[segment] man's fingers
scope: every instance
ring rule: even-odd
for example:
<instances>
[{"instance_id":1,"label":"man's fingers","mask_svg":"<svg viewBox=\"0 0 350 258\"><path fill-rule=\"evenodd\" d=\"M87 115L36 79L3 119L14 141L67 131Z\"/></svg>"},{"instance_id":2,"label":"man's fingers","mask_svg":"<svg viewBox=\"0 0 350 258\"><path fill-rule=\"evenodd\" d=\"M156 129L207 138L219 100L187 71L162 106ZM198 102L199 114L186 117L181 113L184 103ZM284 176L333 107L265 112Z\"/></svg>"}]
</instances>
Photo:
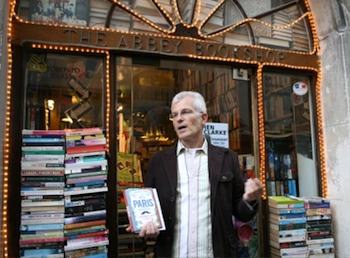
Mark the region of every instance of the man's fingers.
<instances>
[{"instance_id":1,"label":"man's fingers","mask_svg":"<svg viewBox=\"0 0 350 258\"><path fill-rule=\"evenodd\" d=\"M260 181L260 180L256 179L258 178L251 179L252 178L248 179L246 183L245 184L245 185L247 189L248 190L253 191L260 190L262 189L262 185Z\"/></svg>"},{"instance_id":2,"label":"man's fingers","mask_svg":"<svg viewBox=\"0 0 350 258\"><path fill-rule=\"evenodd\" d=\"M140 237L150 238L154 238L158 236L159 232L159 230L157 226L151 221L143 225L143 226L139 234Z\"/></svg>"},{"instance_id":3,"label":"man's fingers","mask_svg":"<svg viewBox=\"0 0 350 258\"><path fill-rule=\"evenodd\" d=\"M150 222L146 224L146 229L147 235L153 235L154 234L154 230L153 223Z\"/></svg>"},{"instance_id":4,"label":"man's fingers","mask_svg":"<svg viewBox=\"0 0 350 258\"><path fill-rule=\"evenodd\" d=\"M249 178L245 183L245 193L243 197L245 200L252 201L257 199L261 196L262 190L262 185L259 179L255 178L253 179Z\"/></svg>"},{"instance_id":5,"label":"man's fingers","mask_svg":"<svg viewBox=\"0 0 350 258\"><path fill-rule=\"evenodd\" d=\"M140 230L139 235L140 237L144 237L146 234L146 229L141 229L141 232Z\"/></svg>"},{"instance_id":6,"label":"man's fingers","mask_svg":"<svg viewBox=\"0 0 350 258\"><path fill-rule=\"evenodd\" d=\"M154 238L154 237L158 236L159 232L159 230L157 226L156 227L155 223L151 222L149 223L147 223L147 234L150 238Z\"/></svg>"},{"instance_id":7,"label":"man's fingers","mask_svg":"<svg viewBox=\"0 0 350 258\"><path fill-rule=\"evenodd\" d=\"M131 232L132 230L131 226L129 226L131 225L127 226L125 230L128 232Z\"/></svg>"}]
</instances>

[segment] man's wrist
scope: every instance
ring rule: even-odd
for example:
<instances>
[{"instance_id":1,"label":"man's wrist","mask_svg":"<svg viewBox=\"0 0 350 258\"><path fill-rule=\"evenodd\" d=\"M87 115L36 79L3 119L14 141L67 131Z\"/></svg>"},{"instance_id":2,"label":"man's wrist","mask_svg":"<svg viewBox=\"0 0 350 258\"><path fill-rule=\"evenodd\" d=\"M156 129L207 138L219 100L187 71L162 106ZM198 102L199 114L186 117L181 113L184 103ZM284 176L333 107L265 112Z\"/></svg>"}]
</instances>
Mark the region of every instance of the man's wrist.
<instances>
[{"instance_id":1,"label":"man's wrist","mask_svg":"<svg viewBox=\"0 0 350 258\"><path fill-rule=\"evenodd\" d=\"M250 210L254 210L258 203L258 201L256 200L248 201L243 199L243 201L247 206Z\"/></svg>"},{"instance_id":2,"label":"man's wrist","mask_svg":"<svg viewBox=\"0 0 350 258\"><path fill-rule=\"evenodd\" d=\"M256 197L255 199L254 196L251 194L244 193L243 198L243 200L250 203L251 202L255 202L256 201Z\"/></svg>"}]
</instances>

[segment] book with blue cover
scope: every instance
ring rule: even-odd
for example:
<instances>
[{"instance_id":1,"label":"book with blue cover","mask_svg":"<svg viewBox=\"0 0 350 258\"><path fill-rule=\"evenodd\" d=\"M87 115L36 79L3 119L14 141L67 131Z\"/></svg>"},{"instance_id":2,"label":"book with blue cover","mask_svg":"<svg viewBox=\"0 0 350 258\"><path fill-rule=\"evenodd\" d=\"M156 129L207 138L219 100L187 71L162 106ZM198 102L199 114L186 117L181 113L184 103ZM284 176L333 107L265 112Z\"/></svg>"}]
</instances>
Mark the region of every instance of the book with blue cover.
<instances>
[{"instance_id":1,"label":"book with blue cover","mask_svg":"<svg viewBox=\"0 0 350 258\"><path fill-rule=\"evenodd\" d=\"M143 225L151 221L157 226L159 230L165 230L165 225L158 196L156 189L152 188L127 188L123 193L126 201L126 205L129 221L133 232L137 233L141 231Z\"/></svg>"}]
</instances>

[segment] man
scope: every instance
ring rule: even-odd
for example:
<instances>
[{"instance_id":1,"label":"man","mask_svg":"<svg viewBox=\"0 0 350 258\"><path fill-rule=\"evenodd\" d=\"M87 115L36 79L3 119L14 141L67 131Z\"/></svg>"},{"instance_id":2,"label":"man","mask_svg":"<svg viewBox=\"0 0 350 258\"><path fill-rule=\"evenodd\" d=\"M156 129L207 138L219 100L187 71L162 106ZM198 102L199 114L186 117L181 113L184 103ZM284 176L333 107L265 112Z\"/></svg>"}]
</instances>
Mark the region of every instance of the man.
<instances>
[{"instance_id":1,"label":"man","mask_svg":"<svg viewBox=\"0 0 350 258\"><path fill-rule=\"evenodd\" d=\"M240 221L249 221L255 214L257 208L256 204L261 192L261 182L257 179L250 179L244 184L240 173L237 155L230 150L214 146L207 142L203 134L203 128L208 119L205 102L202 96L197 92L185 91L177 94L173 99L171 107L171 119L178 138L177 144L171 148L157 153L150 161L148 172L145 179L145 186L156 188L158 193L167 230L159 232L153 223L148 223L144 226L139 235L145 237L157 237L155 252L156 257L191 257L195 258L214 257L236 257L238 241L234 229L232 221L232 215Z\"/></svg>"}]
</instances>

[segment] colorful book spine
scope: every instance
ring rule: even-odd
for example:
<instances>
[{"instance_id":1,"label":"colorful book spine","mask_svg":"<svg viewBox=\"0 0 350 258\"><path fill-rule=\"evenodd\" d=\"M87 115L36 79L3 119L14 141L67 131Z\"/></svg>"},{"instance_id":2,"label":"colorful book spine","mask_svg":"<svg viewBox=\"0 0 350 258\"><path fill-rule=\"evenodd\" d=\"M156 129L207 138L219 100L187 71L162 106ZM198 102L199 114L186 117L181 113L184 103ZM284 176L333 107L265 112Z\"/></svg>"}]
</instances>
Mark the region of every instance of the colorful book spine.
<instances>
[{"instance_id":1,"label":"colorful book spine","mask_svg":"<svg viewBox=\"0 0 350 258\"><path fill-rule=\"evenodd\" d=\"M19 241L20 249L19 253L20 257L63 257L64 233L64 189L65 185L64 170L64 131L58 130L51 131L47 130L23 130L22 135L21 181L21 206L20 239Z\"/></svg>"},{"instance_id":2,"label":"colorful book spine","mask_svg":"<svg viewBox=\"0 0 350 258\"><path fill-rule=\"evenodd\" d=\"M86 129L52 130L23 130L22 134L21 185L21 219L19 244L20 244L19 256L28 258L37 257L57 258L70 257L102 257L107 258L108 248L108 230L106 226L106 201L108 165L106 157L106 140L102 130L98 128Z\"/></svg>"},{"instance_id":3,"label":"colorful book spine","mask_svg":"<svg viewBox=\"0 0 350 258\"><path fill-rule=\"evenodd\" d=\"M307 239L308 251L309 257L317 258L318 257L335 257L334 237L332 227L332 214L331 210L330 201L324 198L320 197L306 197L301 199L303 199L305 203L307 223L306 225L307 233Z\"/></svg>"},{"instance_id":4,"label":"colorful book spine","mask_svg":"<svg viewBox=\"0 0 350 258\"><path fill-rule=\"evenodd\" d=\"M330 201L321 197L295 197L275 196L269 198L270 223L269 228L271 257L301 257L316 258L327 257L331 258L335 257L334 237L332 227L332 215ZM298 224L292 221L301 216L303 209L304 213L305 222ZM281 220L288 220L289 215L291 224L285 225L281 225ZM297 207L301 202L304 202L304 208ZM289 204L289 208L284 207Z\"/></svg>"},{"instance_id":5,"label":"colorful book spine","mask_svg":"<svg viewBox=\"0 0 350 258\"><path fill-rule=\"evenodd\" d=\"M64 248L66 257L91 257L92 252L97 257L106 257L108 248L108 231L106 227L106 205L107 179L108 163L106 157L106 139L101 128L88 128L86 129L74 129L66 130L66 141L65 146L66 150L65 163L65 170L66 182L64 196L65 194L65 208L64 229L66 241Z\"/></svg>"},{"instance_id":6,"label":"colorful book spine","mask_svg":"<svg viewBox=\"0 0 350 258\"><path fill-rule=\"evenodd\" d=\"M270 196L268 200L269 212L269 235L270 251L271 257L301 257L306 258L308 251L306 243L306 212L303 201L294 199L284 196Z\"/></svg>"}]
</instances>

